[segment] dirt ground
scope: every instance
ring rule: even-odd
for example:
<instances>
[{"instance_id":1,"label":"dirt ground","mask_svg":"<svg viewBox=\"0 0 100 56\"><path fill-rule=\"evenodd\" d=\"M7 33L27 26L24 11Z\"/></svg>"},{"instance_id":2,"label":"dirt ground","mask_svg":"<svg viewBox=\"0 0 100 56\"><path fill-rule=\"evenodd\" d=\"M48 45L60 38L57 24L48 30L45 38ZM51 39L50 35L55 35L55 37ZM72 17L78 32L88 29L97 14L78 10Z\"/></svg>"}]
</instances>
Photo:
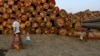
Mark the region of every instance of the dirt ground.
<instances>
[{"instance_id":1,"label":"dirt ground","mask_svg":"<svg viewBox=\"0 0 100 56\"><path fill-rule=\"evenodd\" d=\"M10 45L12 41L12 35L0 35L0 49L7 49L9 50L6 54L5 56L100 56L100 40L90 40L87 42L81 41L77 38L70 37L66 36L50 35L31 35L31 42L30 44L26 44L25 41L25 36L22 36L25 47L25 49L21 49L20 51L16 51L15 49L9 49Z\"/></svg>"}]
</instances>

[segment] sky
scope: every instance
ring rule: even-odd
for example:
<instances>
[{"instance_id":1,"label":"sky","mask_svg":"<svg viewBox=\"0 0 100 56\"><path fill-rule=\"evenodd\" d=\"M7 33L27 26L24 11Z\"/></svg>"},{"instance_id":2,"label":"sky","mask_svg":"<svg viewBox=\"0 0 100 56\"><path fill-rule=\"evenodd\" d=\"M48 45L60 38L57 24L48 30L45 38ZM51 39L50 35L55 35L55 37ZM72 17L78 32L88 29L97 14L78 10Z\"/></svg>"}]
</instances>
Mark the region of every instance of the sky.
<instances>
[{"instance_id":1,"label":"sky","mask_svg":"<svg viewBox=\"0 0 100 56\"><path fill-rule=\"evenodd\" d=\"M100 11L100 0L55 0L56 2L56 6L57 6L61 9L65 9L67 12L71 13L75 13L81 11L87 10L88 9L92 11Z\"/></svg>"}]
</instances>

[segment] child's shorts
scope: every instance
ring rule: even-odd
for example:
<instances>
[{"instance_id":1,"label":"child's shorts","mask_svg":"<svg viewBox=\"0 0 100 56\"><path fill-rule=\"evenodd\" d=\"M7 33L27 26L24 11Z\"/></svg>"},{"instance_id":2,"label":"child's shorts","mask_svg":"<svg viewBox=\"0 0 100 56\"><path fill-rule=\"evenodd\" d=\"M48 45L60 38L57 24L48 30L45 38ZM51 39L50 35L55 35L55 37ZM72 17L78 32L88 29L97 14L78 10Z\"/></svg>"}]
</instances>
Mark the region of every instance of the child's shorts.
<instances>
[{"instance_id":1,"label":"child's shorts","mask_svg":"<svg viewBox=\"0 0 100 56\"><path fill-rule=\"evenodd\" d=\"M30 40L27 40L24 42L29 43L30 43Z\"/></svg>"}]
</instances>

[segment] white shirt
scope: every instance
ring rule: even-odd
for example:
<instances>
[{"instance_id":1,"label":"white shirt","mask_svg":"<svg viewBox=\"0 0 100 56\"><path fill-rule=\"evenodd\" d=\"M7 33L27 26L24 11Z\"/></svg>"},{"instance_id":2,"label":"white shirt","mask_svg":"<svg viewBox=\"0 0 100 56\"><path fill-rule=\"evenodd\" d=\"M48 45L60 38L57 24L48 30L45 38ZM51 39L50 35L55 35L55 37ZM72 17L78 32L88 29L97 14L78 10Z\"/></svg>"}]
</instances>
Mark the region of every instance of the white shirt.
<instances>
[{"instance_id":1,"label":"white shirt","mask_svg":"<svg viewBox=\"0 0 100 56\"><path fill-rule=\"evenodd\" d=\"M17 34L15 33L20 33L20 25L18 21L14 21L12 26L14 27L12 28L17 28L13 30L16 32L13 33Z\"/></svg>"},{"instance_id":2,"label":"white shirt","mask_svg":"<svg viewBox=\"0 0 100 56\"><path fill-rule=\"evenodd\" d=\"M30 40L30 36L28 36L27 35L26 40Z\"/></svg>"}]
</instances>

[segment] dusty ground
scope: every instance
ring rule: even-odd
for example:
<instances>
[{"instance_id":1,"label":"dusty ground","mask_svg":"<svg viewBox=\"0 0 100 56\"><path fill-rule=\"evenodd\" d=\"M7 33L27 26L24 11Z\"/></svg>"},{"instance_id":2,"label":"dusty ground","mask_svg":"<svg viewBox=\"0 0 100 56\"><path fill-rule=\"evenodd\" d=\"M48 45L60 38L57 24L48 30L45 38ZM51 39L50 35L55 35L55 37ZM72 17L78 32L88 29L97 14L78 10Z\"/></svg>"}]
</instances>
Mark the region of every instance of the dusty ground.
<instances>
[{"instance_id":1,"label":"dusty ground","mask_svg":"<svg viewBox=\"0 0 100 56\"><path fill-rule=\"evenodd\" d=\"M6 54L5 56L100 56L100 40L90 40L87 42L81 41L80 42L78 38L69 37L65 36L50 35L31 35L31 44L24 46L27 48L23 49L19 50L21 51L17 51L13 49L14 50L10 49L9 48L12 40L12 36L11 35L7 35L3 36L5 35L0 35L0 49L7 49L9 50ZM25 36L22 36L23 40L24 43L25 41Z\"/></svg>"}]
</instances>

